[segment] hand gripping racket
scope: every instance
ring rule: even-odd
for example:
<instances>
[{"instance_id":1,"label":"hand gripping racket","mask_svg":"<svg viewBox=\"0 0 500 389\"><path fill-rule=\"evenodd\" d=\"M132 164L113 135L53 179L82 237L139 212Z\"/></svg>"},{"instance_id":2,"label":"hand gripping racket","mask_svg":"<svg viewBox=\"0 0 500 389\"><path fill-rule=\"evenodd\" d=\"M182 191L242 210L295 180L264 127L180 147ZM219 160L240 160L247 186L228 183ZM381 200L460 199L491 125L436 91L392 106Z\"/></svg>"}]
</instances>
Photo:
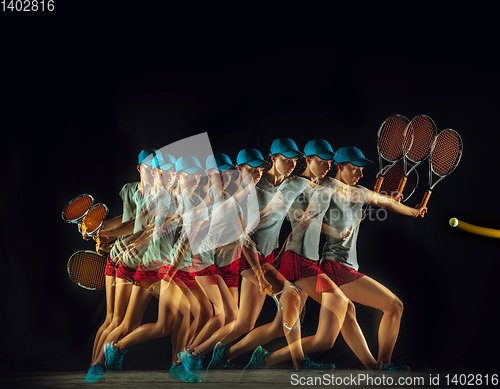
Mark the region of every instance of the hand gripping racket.
<instances>
[{"instance_id":1,"label":"hand gripping racket","mask_svg":"<svg viewBox=\"0 0 500 389\"><path fill-rule=\"evenodd\" d=\"M419 182L419 176L417 171L413 170L406 173L404 167L404 162L401 160L394 165L386 167L383 171L378 173L378 175L384 174L384 179L380 187L379 193L390 196L395 192L399 192L403 194L403 202L407 201L414 192ZM406 185L403 186L402 191L399 190L400 183L403 178L406 178Z\"/></svg>"},{"instance_id":2,"label":"hand gripping racket","mask_svg":"<svg viewBox=\"0 0 500 389\"><path fill-rule=\"evenodd\" d=\"M65 222L75 224L79 224L94 203L94 199L91 195L87 194L83 194L76 197L67 203L63 209L61 213L61 217Z\"/></svg>"},{"instance_id":3,"label":"hand gripping racket","mask_svg":"<svg viewBox=\"0 0 500 389\"><path fill-rule=\"evenodd\" d=\"M105 288L105 269L107 260L105 256L102 256L93 251L86 250L82 250L74 253L69 259L67 265L67 269L69 277L73 282L83 288L91 290L100 290Z\"/></svg>"},{"instance_id":4,"label":"hand gripping racket","mask_svg":"<svg viewBox=\"0 0 500 389\"><path fill-rule=\"evenodd\" d=\"M402 115L393 115L386 119L379 128L377 136L378 137L377 146L379 157L379 168L382 173L384 168L382 159L391 163L391 166L396 164L403 156L403 148L404 132L409 123L408 119ZM384 179L384 175L380 174L377 178L377 180L374 186L374 191L378 193Z\"/></svg>"},{"instance_id":5,"label":"hand gripping racket","mask_svg":"<svg viewBox=\"0 0 500 389\"><path fill-rule=\"evenodd\" d=\"M421 204L422 206L426 206L427 204L433 189L438 183L455 170L459 163L462 155L463 145L460 135L455 131L451 129L445 129L438 134L433 144L429 160L429 188L424 195ZM433 174L439 178L437 181L433 182Z\"/></svg>"},{"instance_id":6,"label":"hand gripping racket","mask_svg":"<svg viewBox=\"0 0 500 389\"><path fill-rule=\"evenodd\" d=\"M379 193L392 197L392 193L399 192L398 188L401 180L406 174L403 165L403 161L400 160L395 164L391 166L386 166L378 175L383 175L384 177L380 187ZM417 171L415 170L409 172L407 178L407 183L404 187L402 192L403 197L402 202L406 202L411 197L419 183L419 176ZM364 210L362 218L352 227L352 230L370 215L377 212L380 208L373 209L370 205Z\"/></svg>"},{"instance_id":7,"label":"hand gripping racket","mask_svg":"<svg viewBox=\"0 0 500 389\"><path fill-rule=\"evenodd\" d=\"M397 190L402 193L406 183L408 175L424 160L428 158L430 154L432 145L437 134L437 129L433 120L429 117L425 115L418 115L410 122L405 130L403 146L404 154L403 158L404 176L402 177ZM413 164L410 168L408 161L409 161Z\"/></svg>"},{"instance_id":8,"label":"hand gripping racket","mask_svg":"<svg viewBox=\"0 0 500 389\"><path fill-rule=\"evenodd\" d=\"M90 237L96 237L98 232L102 226L105 218L107 216L108 210L107 205L99 203L92 206L88 211L83 218L80 231Z\"/></svg>"}]
</instances>

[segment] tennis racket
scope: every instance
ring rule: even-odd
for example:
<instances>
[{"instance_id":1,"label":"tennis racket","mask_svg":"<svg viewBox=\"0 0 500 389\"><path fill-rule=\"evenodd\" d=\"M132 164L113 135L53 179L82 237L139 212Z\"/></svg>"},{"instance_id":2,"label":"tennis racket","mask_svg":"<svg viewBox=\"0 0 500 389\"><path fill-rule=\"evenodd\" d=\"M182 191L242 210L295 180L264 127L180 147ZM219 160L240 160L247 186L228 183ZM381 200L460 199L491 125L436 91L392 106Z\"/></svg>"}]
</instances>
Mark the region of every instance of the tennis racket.
<instances>
[{"instance_id":1,"label":"tennis racket","mask_svg":"<svg viewBox=\"0 0 500 389\"><path fill-rule=\"evenodd\" d=\"M425 193L421 203L422 206L426 206L433 190L435 186L451 173L453 172L458 165L462 156L463 144L461 137L457 132L451 129L445 129L438 134L433 144L429 160L429 188ZM434 182L433 176L440 177Z\"/></svg>"},{"instance_id":2,"label":"tennis racket","mask_svg":"<svg viewBox=\"0 0 500 389\"><path fill-rule=\"evenodd\" d=\"M94 203L94 199L91 195L87 194L83 194L76 197L67 203L63 209L61 213L61 217L65 222L75 224L79 224L87 213Z\"/></svg>"},{"instance_id":3,"label":"tennis racket","mask_svg":"<svg viewBox=\"0 0 500 389\"><path fill-rule=\"evenodd\" d=\"M425 115L418 115L410 122L405 130L404 135L403 149L404 151L403 159L404 175L401 179L397 190L402 193L409 174L423 161L429 157L432 145L437 135L437 128L433 120L429 117ZM410 166L409 161L412 165Z\"/></svg>"},{"instance_id":4,"label":"tennis racket","mask_svg":"<svg viewBox=\"0 0 500 389\"><path fill-rule=\"evenodd\" d=\"M399 185L402 178L406 176L403 160L399 160L395 165L387 166L382 171L378 173L378 176L382 175L384 176L378 193L393 197L394 192L399 192ZM409 172L406 178L406 184L401 192L403 196L402 203L406 202L411 197L419 183L419 176L417 171L415 170ZM352 230L360 224L366 218L374 213L378 212L381 208L369 206L364 209L362 218L352 227Z\"/></svg>"},{"instance_id":5,"label":"tennis racket","mask_svg":"<svg viewBox=\"0 0 500 389\"><path fill-rule=\"evenodd\" d=\"M377 136L377 146L379 158L379 166L380 172L384 171L384 168L383 159L391 164L390 166L395 165L403 156L403 150L404 132L410 121L404 115L393 115L386 119L379 128ZM377 180L374 186L374 191L378 193L384 179L384 175L380 174L377 178Z\"/></svg>"},{"instance_id":6,"label":"tennis racket","mask_svg":"<svg viewBox=\"0 0 500 389\"><path fill-rule=\"evenodd\" d=\"M97 237L97 233L103 225L104 220L108 213L108 209L106 205L101 203L99 203L92 206L85 215L82 220L82 222L79 226L79 230L89 237Z\"/></svg>"},{"instance_id":7,"label":"tennis racket","mask_svg":"<svg viewBox=\"0 0 500 389\"><path fill-rule=\"evenodd\" d=\"M300 296L301 290L293 284L288 287L284 288L280 291L276 293L272 293L272 290L268 288L265 289L265 293L272 297L275 302L284 327L288 330L291 330L299 325L303 320L305 316L305 304L301 310L301 298Z\"/></svg>"},{"instance_id":8,"label":"tennis racket","mask_svg":"<svg viewBox=\"0 0 500 389\"><path fill-rule=\"evenodd\" d=\"M82 250L72 254L67 263L67 269L69 277L73 282L83 288L90 290L98 290L105 289L105 269L107 260L105 256L100 255L93 251L87 250Z\"/></svg>"},{"instance_id":9,"label":"tennis racket","mask_svg":"<svg viewBox=\"0 0 500 389\"><path fill-rule=\"evenodd\" d=\"M417 170L413 170L406 173L404 167L404 162L401 160L394 165L385 167L384 171L378 173L378 175L384 175L384 179L380 187L379 193L385 195L392 196L394 192L399 192L403 194L403 202L408 200L414 192L419 182L419 176ZM402 191L399 190L400 182L406 176L406 185L402 189Z\"/></svg>"}]
</instances>

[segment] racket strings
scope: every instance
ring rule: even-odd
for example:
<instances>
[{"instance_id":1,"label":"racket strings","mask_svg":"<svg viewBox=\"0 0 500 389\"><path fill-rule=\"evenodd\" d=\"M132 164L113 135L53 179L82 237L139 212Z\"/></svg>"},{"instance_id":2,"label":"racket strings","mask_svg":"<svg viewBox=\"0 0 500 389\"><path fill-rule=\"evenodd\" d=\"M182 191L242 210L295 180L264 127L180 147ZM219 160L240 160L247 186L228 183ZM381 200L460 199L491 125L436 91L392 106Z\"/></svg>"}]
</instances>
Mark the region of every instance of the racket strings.
<instances>
[{"instance_id":1,"label":"racket strings","mask_svg":"<svg viewBox=\"0 0 500 389\"><path fill-rule=\"evenodd\" d=\"M89 209L92 205L93 201L90 196L82 196L69 203L63 212L63 219L71 221L76 220L82 217Z\"/></svg>"},{"instance_id":2,"label":"racket strings","mask_svg":"<svg viewBox=\"0 0 500 389\"><path fill-rule=\"evenodd\" d=\"M300 293L293 287L285 287L281 295L280 302L281 305L282 323L284 327L290 330L296 327L300 321L301 313L301 302Z\"/></svg>"},{"instance_id":3,"label":"racket strings","mask_svg":"<svg viewBox=\"0 0 500 389\"><path fill-rule=\"evenodd\" d=\"M417 116L412 120L405 133L404 148L408 159L414 162L422 161L424 159L429 156L431 148L436 136L436 127L432 119L426 116Z\"/></svg>"},{"instance_id":4,"label":"racket strings","mask_svg":"<svg viewBox=\"0 0 500 389\"><path fill-rule=\"evenodd\" d=\"M83 224L85 225L88 232L93 232L99 227L106 215L106 209L103 204L99 204L92 208L83 219Z\"/></svg>"},{"instance_id":5,"label":"racket strings","mask_svg":"<svg viewBox=\"0 0 500 389\"><path fill-rule=\"evenodd\" d=\"M449 174L456 166L460 160L462 144L460 137L454 130L443 130L438 136L431 154L431 163L432 169L437 175L442 176Z\"/></svg>"},{"instance_id":6,"label":"racket strings","mask_svg":"<svg viewBox=\"0 0 500 389\"><path fill-rule=\"evenodd\" d=\"M91 252L81 252L74 256L68 268L69 274L74 281L83 286L92 289L97 289L104 288L105 284L105 261L102 256Z\"/></svg>"},{"instance_id":7,"label":"racket strings","mask_svg":"<svg viewBox=\"0 0 500 389\"><path fill-rule=\"evenodd\" d=\"M389 161L395 161L403 157L403 152L404 131L408 124L408 119L399 115L388 117L387 119L383 124L379 133L378 145L379 151L384 158Z\"/></svg>"},{"instance_id":8,"label":"racket strings","mask_svg":"<svg viewBox=\"0 0 500 389\"><path fill-rule=\"evenodd\" d=\"M403 163L399 162L386 171L384 175L384 180L381 186L379 193L389 195L397 191L401 180L405 175L404 169L402 164ZM402 193L405 200L411 195L418 184L418 173L414 170L407 176L407 181Z\"/></svg>"}]
</instances>

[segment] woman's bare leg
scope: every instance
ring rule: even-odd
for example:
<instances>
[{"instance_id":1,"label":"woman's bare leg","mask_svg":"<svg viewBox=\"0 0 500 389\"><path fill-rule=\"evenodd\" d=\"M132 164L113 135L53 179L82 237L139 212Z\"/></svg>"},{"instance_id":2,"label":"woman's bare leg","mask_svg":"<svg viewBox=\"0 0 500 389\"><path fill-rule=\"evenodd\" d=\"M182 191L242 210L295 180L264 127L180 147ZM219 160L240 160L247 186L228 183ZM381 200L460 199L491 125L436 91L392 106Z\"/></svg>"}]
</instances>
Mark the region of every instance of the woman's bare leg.
<instances>
[{"instance_id":1,"label":"woman's bare leg","mask_svg":"<svg viewBox=\"0 0 500 389\"><path fill-rule=\"evenodd\" d=\"M196 297L191 290L187 288L183 283L181 289L188 300L191 308L191 321L189 329L187 347L189 348L190 343L193 341L199 329L199 325L201 318L201 307L200 303Z\"/></svg>"},{"instance_id":2,"label":"woman's bare leg","mask_svg":"<svg viewBox=\"0 0 500 389\"><path fill-rule=\"evenodd\" d=\"M167 336L173 329L175 316L178 313L182 315L181 324L175 337L178 342L174 355L183 350L186 344L189 331L190 311L190 306L188 300L184 295L180 287L173 282L162 281L158 310L158 319L156 323L151 323L145 324L137 328L131 333L117 342L116 347L122 350L127 350L132 346L149 340Z\"/></svg>"},{"instance_id":3,"label":"woman's bare leg","mask_svg":"<svg viewBox=\"0 0 500 389\"><path fill-rule=\"evenodd\" d=\"M228 324L232 322L237 319L238 315L238 287L233 287L229 288L221 277L217 275L217 280L223 301L224 306L225 318L225 323L223 324Z\"/></svg>"},{"instance_id":4,"label":"woman's bare leg","mask_svg":"<svg viewBox=\"0 0 500 389\"><path fill-rule=\"evenodd\" d=\"M104 323L100 327L96 334L93 347L92 358L92 364L97 363L97 359L99 354L99 345L101 342L101 337L106 328L110 325L113 318L114 311L115 289L115 276L105 276L106 294L106 317Z\"/></svg>"},{"instance_id":5,"label":"woman's bare leg","mask_svg":"<svg viewBox=\"0 0 500 389\"><path fill-rule=\"evenodd\" d=\"M193 342L190 346L193 350L201 343L207 340L216 331L224 326L225 320L224 306L222 296L218 284L211 284L212 277L208 276L195 277L198 284L199 284L213 305L214 309L214 316L207 322L205 324Z\"/></svg>"},{"instance_id":6,"label":"woman's bare leg","mask_svg":"<svg viewBox=\"0 0 500 389\"><path fill-rule=\"evenodd\" d=\"M212 318L214 314L213 310L213 306L208 297L202 288L198 287L191 290L192 294L195 296L199 303L201 315L196 333L197 333L202 329L206 322L207 322Z\"/></svg>"},{"instance_id":7,"label":"woman's bare leg","mask_svg":"<svg viewBox=\"0 0 500 389\"><path fill-rule=\"evenodd\" d=\"M117 341L131 332L140 325L148 304L151 299L152 295L147 289L139 286L133 286L130 297L125 316L120 325L111 332L106 339L104 343L109 343Z\"/></svg>"},{"instance_id":8,"label":"woman's bare leg","mask_svg":"<svg viewBox=\"0 0 500 389\"><path fill-rule=\"evenodd\" d=\"M240 309L232 331L221 341L222 345L227 345L253 329L263 307L266 295L260 293L258 285L250 280L255 278L253 271L248 269L242 271L242 278L240 294Z\"/></svg>"},{"instance_id":9,"label":"woman's bare leg","mask_svg":"<svg viewBox=\"0 0 500 389\"><path fill-rule=\"evenodd\" d=\"M115 296L113 318L110 324L103 332L100 339L98 346L99 354L98 352L97 361L99 363L104 363L105 360L103 348L105 341L111 332L120 325L126 313L127 308L132 290L133 284L129 281L124 279L116 278L115 287Z\"/></svg>"},{"instance_id":10,"label":"woman's bare leg","mask_svg":"<svg viewBox=\"0 0 500 389\"><path fill-rule=\"evenodd\" d=\"M283 308L284 317L288 317L287 312L293 311L297 312L297 319L292 328L284 328L281 311L277 313L273 322L256 328L241 340L226 351L226 355L229 360L233 359L245 352L252 350L259 346L279 337L285 336L287 340L289 353L293 358L294 365L304 359L301 342L300 322L298 321L302 307L305 302L305 294L298 291L292 287L291 283L285 280L274 267L266 264L263 268L266 279L273 287L273 292L283 291L280 301ZM239 310L243 312L242 305Z\"/></svg>"},{"instance_id":11,"label":"woman's bare leg","mask_svg":"<svg viewBox=\"0 0 500 389\"><path fill-rule=\"evenodd\" d=\"M369 371L375 370L377 365L377 361L373 356L369 348L363 333L356 318L356 312L354 304L350 299L344 323L341 329L342 335L347 344L355 354L365 367Z\"/></svg>"},{"instance_id":12,"label":"woman's bare leg","mask_svg":"<svg viewBox=\"0 0 500 389\"><path fill-rule=\"evenodd\" d=\"M348 304L348 300L339 288L324 274L316 276L308 277L297 280L295 284L321 305L317 331L315 335L307 337L302 339L302 350L305 355L318 351L322 351L330 349L333 345L337 337L344 322ZM291 359L290 347L286 347L269 354L266 358L266 367ZM321 289L318 289L318 285L321 285Z\"/></svg>"},{"instance_id":13,"label":"woman's bare leg","mask_svg":"<svg viewBox=\"0 0 500 389\"><path fill-rule=\"evenodd\" d=\"M364 276L353 282L343 285L341 288L350 299L361 304L381 310L384 313L379 326L378 338L379 344L378 363L382 362L386 364L390 364L393 350L399 333L400 324L403 311L403 304L400 299L384 286L370 277Z\"/></svg>"},{"instance_id":14,"label":"woman's bare leg","mask_svg":"<svg viewBox=\"0 0 500 389\"><path fill-rule=\"evenodd\" d=\"M217 280L224 306L225 325L216 331L207 339L196 347L191 349L194 355L202 354L203 355L213 349L217 343L223 339L232 332L238 312L237 302L238 290L237 288L228 288L223 279L219 276L217 276Z\"/></svg>"}]
</instances>

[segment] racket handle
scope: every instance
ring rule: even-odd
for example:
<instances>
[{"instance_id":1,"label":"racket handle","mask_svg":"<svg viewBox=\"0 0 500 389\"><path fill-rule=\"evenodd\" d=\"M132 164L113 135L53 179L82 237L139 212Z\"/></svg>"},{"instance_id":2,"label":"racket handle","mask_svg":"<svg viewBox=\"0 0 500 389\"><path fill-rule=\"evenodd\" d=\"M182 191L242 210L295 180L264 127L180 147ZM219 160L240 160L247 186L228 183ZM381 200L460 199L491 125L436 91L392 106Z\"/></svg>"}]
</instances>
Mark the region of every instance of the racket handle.
<instances>
[{"instance_id":1,"label":"racket handle","mask_svg":"<svg viewBox=\"0 0 500 389\"><path fill-rule=\"evenodd\" d=\"M272 290L269 288L265 288L264 290L267 295L272 296Z\"/></svg>"},{"instance_id":2,"label":"racket handle","mask_svg":"<svg viewBox=\"0 0 500 389\"><path fill-rule=\"evenodd\" d=\"M379 193L384 177L385 176L382 175L378 176L376 182L374 186L374 192Z\"/></svg>"},{"instance_id":3,"label":"racket handle","mask_svg":"<svg viewBox=\"0 0 500 389\"><path fill-rule=\"evenodd\" d=\"M427 190L425 193L421 203L421 205L425 207L426 206L427 206L428 201L432 192L431 190Z\"/></svg>"},{"instance_id":4,"label":"racket handle","mask_svg":"<svg viewBox=\"0 0 500 389\"><path fill-rule=\"evenodd\" d=\"M397 191L400 193L403 193L404 188L407 181L407 177L405 176L401 178Z\"/></svg>"}]
</instances>

